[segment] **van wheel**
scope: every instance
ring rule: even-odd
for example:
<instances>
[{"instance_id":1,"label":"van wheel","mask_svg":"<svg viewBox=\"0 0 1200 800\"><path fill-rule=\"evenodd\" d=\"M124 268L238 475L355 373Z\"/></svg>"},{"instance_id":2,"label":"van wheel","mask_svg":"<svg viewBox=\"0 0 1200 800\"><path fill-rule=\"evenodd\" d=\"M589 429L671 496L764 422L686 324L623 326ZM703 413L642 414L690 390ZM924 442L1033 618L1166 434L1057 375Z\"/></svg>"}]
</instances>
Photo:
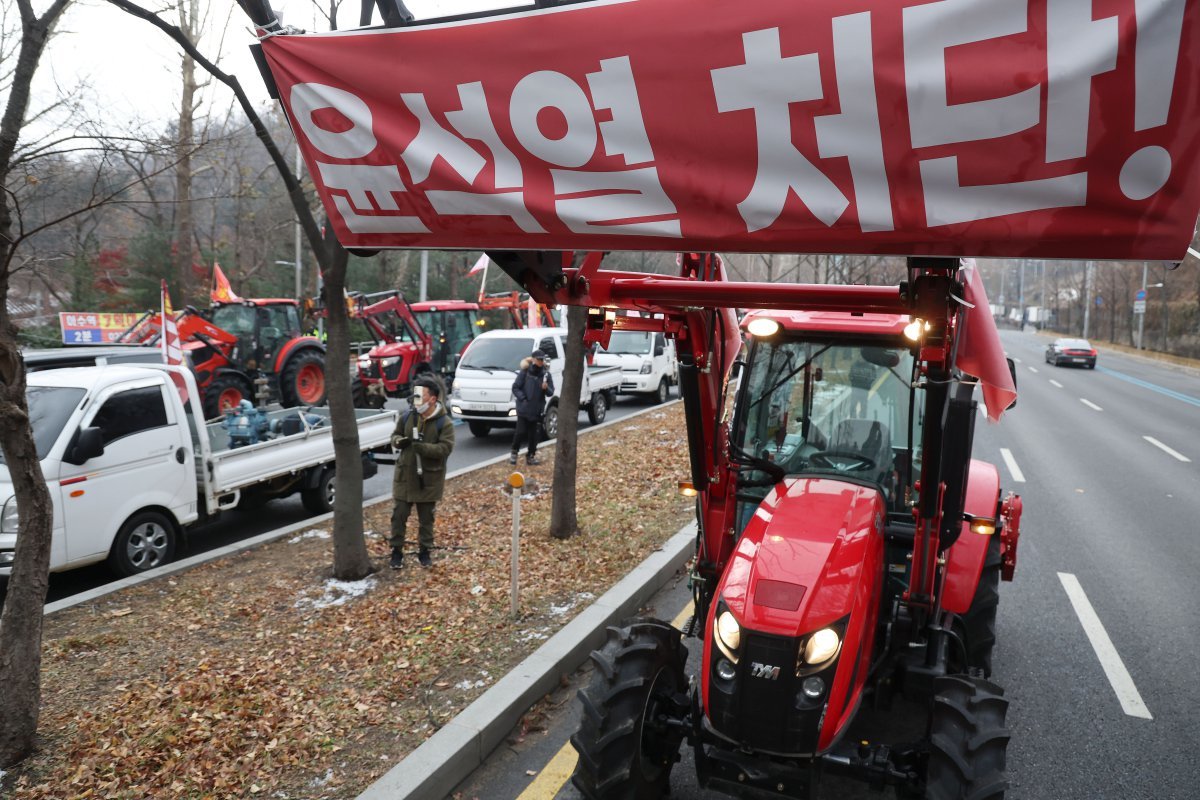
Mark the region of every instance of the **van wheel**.
<instances>
[{"instance_id":1,"label":"van wheel","mask_svg":"<svg viewBox=\"0 0 1200 800\"><path fill-rule=\"evenodd\" d=\"M558 409L557 405L552 405L546 409L543 418L543 433L545 439L552 439L557 436L558 426Z\"/></svg>"},{"instance_id":2,"label":"van wheel","mask_svg":"<svg viewBox=\"0 0 1200 800\"><path fill-rule=\"evenodd\" d=\"M655 397L658 404L665 404L669 399L669 387L667 379L663 378L659 383Z\"/></svg>"},{"instance_id":3,"label":"van wheel","mask_svg":"<svg viewBox=\"0 0 1200 800\"><path fill-rule=\"evenodd\" d=\"M316 484L313 488L302 490L301 494L302 504L310 513L317 514L327 513L333 510L335 498L335 470L327 467L322 473Z\"/></svg>"},{"instance_id":4,"label":"van wheel","mask_svg":"<svg viewBox=\"0 0 1200 800\"><path fill-rule=\"evenodd\" d=\"M487 437L491 430L491 426L489 423L471 420L469 420L467 424L469 429L473 436L480 438Z\"/></svg>"},{"instance_id":5,"label":"van wheel","mask_svg":"<svg viewBox=\"0 0 1200 800\"><path fill-rule=\"evenodd\" d=\"M599 424L605 419L608 407L608 399L604 392L597 392L593 394L587 409L589 422L592 424Z\"/></svg>"},{"instance_id":6,"label":"van wheel","mask_svg":"<svg viewBox=\"0 0 1200 800\"><path fill-rule=\"evenodd\" d=\"M176 546L176 534L174 525L164 514L154 511L142 511L132 516L120 529L113 543L108 562L113 570L123 576L131 576L164 565L172 560Z\"/></svg>"}]
</instances>

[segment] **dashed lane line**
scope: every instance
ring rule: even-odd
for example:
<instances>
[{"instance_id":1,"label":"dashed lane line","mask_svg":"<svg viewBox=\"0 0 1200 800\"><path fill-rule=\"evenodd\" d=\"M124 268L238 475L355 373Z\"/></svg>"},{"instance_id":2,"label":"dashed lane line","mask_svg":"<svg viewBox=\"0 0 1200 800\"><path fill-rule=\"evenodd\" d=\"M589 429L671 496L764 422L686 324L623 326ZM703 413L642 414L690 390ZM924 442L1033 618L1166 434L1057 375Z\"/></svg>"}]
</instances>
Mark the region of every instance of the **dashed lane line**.
<instances>
[{"instance_id":1,"label":"dashed lane line","mask_svg":"<svg viewBox=\"0 0 1200 800\"><path fill-rule=\"evenodd\" d=\"M1038 373L1039 371L1036 367L1030 366L1026 368L1032 373Z\"/></svg>"},{"instance_id":2,"label":"dashed lane line","mask_svg":"<svg viewBox=\"0 0 1200 800\"><path fill-rule=\"evenodd\" d=\"M1064 388L1062 384L1057 381L1053 379L1049 379L1049 383L1057 388Z\"/></svg>"},{"instance_id":3,"label":"dashed lane line","mask_svg":"<svg viewBox=\"0 0 1200 800\"><path fill-rule=\"evenodd\" d=\"M1154 719L1143 701L1130 675L1076 576L1068 573L1057 573L1060 580L1124 712L1130 716L1148 720Z\"/></svg>"},{"instance_id":4,"label":"dashed lane line","mask_svg":"<svg viewBox=\"0 0 1200 800\"><path fill-rule=\"evenodd\" d=\"M1096 411L1103 411L1102 407L1101 407L1085 398L1080 398L1080 402L1092 409Z\"/></svg>"},{"instance_id":5,"label":"dashed lane line","mask_svg":"<svg viewBox=\"0 0 1200 800\"><path fill-rule=\"evenodd\" d=\"M570 778L574 770L578 757L569 740L542 769L528 787L515 800L553 800ZM693 612L693 603L689 601L671 624L681 629Z\"/></svg>"},{"instance_id":6,"label":"dashed lane line","mask_svg":"<svg viewBox=\"0 0 1200 800\"><path fill-rule=\"evenodd\" d=\"M1180 461L1186 463L1190 463L1191 459L1185 456L1151 436L1143 436L1143 439Z\"/></svg>"},{"instance_id":7,"label":"dashed lane line","mask_svg":"<svg viewBox=\"0 0 1200 800\"><path fill-rule=\"evenodd\" d=\"M1025 478L1010 450L1006 448L1000 448L1001 455L1015 482L1025 482Z\"/></svg>"}]
</instances>

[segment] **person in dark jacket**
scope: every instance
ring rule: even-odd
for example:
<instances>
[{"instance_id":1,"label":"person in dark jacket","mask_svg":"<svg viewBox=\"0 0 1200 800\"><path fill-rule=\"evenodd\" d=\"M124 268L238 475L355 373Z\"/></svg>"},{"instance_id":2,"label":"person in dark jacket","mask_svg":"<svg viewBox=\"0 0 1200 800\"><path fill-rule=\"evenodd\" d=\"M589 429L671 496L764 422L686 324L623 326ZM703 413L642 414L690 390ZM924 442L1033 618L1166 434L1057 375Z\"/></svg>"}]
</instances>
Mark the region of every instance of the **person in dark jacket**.
<instances>
[{"instance_id":1,"label":"person in dark jacket","mask_svg":"<svg viewBox=\"0 0 1200 800\"><path fill-rule=\"evenodd\" d=\"M536 449L540 433L546 398L554 396L554 386L552 376L546 365L546 354L539 349L521 362L521 368L512 386L512 392L516 403L517 419L509 462L515 465L523 442L527 443L526 463L531 466L541 463L536 457Z\"/></svg>"},{"instance_id":2,"label":"person in dark jacket","mask_svg":"<svg viewBox=\"0 0 1200 800\"><path fill-rule=\"evenodd\" d=\"M403 413L391 438L392 448L398 452L394 473L393 492L394 505L391 521L391 569L402 568L407 522L414 505L418 514L419 563L424 567L431 567L435 506L443 495L447 460L455 444L454 425L441 401L443 394L440 380L433 376L423 376L414 381L412 408Z\"/></svg>"}]
</instances>

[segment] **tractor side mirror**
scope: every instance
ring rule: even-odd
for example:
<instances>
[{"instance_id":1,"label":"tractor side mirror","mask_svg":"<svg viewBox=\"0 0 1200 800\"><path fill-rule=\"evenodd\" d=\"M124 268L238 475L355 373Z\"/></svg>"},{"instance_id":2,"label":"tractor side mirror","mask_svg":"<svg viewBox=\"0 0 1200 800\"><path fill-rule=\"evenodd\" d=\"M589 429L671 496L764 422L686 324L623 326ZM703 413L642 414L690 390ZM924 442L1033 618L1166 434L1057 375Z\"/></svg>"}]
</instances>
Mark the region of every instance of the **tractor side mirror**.
<instances>
[{"instance_id":1,"label":"tractor side mirror","mask_svg":"<svg viewBox=\"0 0 1200 800\"><path fill-rule=\"evenodd\" d=\"M85 427L78 430L66 450L63 460L68 463L78 466L82 465L91 459L104 454L103 436L99 427Z\"/></svg>"},{"instance_id":2,"label":"tractor side mirror","mask_svg":"<svg viewBox=\"0 0 1200 800\"><path fill-rule=\"evenodd\" d=\"M730 379L737 379L745 366L745 362L741 360L735 360L731 366L729 376Z\"/></svg>"},{"instance_id":3,"label":"tractor side mirror","mask_svg":"<svg viewBox=\"0 0 1200 800\"><path fill-rule=\"evenodd\" d=\"M1014 359L1010 357L1006 357L1007 363L1012 379L1014 390L1017 388L1017 372ZM1014 408L1017 404L1017 400L1015 398L1009 405L1006 410Z\"/></svg>"}]
</instances>

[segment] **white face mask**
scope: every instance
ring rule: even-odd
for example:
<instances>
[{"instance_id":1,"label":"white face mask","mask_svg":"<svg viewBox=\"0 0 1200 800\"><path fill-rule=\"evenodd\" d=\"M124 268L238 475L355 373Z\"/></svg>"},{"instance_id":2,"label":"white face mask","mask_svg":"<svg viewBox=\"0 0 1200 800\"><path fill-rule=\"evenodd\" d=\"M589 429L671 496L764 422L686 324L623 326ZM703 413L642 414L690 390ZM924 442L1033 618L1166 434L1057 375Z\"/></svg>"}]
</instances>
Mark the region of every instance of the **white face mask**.
<instances>
[{"instance_id":1,"label":"white face mask","mask_svg":"<svg viewBox=\"0 0 1200 800\"><path fill-rule=\"evenodd\" d=\"M426 393L426 391L423 387L419 387L414 394L414 407L418 414L425 414L432 406L432 396Z\"/></svg>"}]
</instances>

